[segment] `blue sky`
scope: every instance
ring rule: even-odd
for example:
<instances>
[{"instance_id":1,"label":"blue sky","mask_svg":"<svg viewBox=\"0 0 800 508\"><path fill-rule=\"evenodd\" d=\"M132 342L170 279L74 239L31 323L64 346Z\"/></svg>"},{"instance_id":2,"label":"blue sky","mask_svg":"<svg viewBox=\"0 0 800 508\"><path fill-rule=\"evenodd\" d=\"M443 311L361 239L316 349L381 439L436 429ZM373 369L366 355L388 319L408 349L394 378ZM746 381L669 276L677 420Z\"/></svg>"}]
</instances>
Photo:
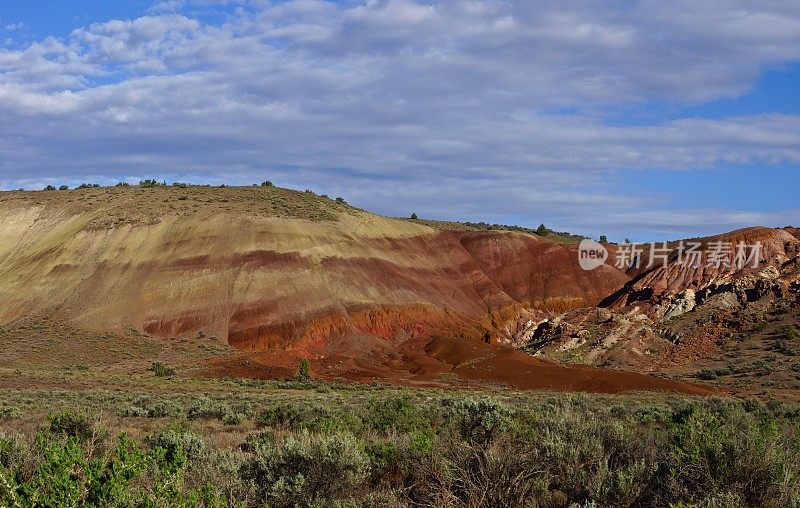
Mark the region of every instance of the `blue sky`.
<instances>
[{"instance_id":1,"label":"blue sky","mask_svg":"<svg viewBox=\"0 0 800 508\"><path fill-rule=\"evenodd\" d=\"M635 1L499 2L386 0L334 2L295 0L47 1L1 2L0 6L0 188L39 188L47 184L108 183L153 178L210 183L248 184L268 179L285 186L346 197L351 203L383 214L537 225L542 221L555 229L641 241L709 234L755 224L778 226L799 224L800 152L800 5L731 0L716 3Z\"/></svg>"}]
</instances>

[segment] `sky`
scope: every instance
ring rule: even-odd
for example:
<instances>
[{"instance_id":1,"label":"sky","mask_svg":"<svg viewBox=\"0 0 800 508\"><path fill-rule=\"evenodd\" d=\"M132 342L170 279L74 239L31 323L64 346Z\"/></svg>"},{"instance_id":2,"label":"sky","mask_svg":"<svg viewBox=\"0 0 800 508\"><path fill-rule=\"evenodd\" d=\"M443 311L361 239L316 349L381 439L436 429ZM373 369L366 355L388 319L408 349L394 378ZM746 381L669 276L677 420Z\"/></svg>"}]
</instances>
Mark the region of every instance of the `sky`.
<instances>
[{"instance_id":1,"label":"sky","mask_svg":"<svg viewBox=\"0 0 800 508\"><path fill-rule=\"evenodd\" d=\"M49 184L137 182L145 178L215 184L250 184L270 180L277 185L345 197L349 203L381 214L533 226L543 223L554 229L616 240L651 241L717 233L751 225L800 226L800 3L779 1L617 1L367 0L323 1L215 0L127 1L95 0L0 2L0 189L39 189Z\"/></svg>"}]
</instances>

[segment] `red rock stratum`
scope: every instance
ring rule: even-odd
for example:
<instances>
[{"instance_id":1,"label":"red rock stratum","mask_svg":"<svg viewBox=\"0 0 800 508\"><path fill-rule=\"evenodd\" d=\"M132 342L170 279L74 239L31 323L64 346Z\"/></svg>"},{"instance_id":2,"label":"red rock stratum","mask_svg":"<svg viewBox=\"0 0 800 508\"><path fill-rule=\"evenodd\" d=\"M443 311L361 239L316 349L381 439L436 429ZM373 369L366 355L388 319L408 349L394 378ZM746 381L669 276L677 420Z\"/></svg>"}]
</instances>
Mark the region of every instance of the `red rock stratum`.
<instances>
[{"instance_id":1,"label":"red rock stratum","mask_svg":"<svg viewBox=\"0 0 800 508\"><path fill-rule=\"evenodd\" d=\"M317 370L330 376L373 377L425 380L447 372L469 379L491 379L519 386L610 391L641 388L695 389L644 376L556 366L513 351L485 344L503 337L502 324L526 307L559 311L594 305L631 279L609 265L588 273L578 267L575 247L528 234L504 231L459 231L434 228L418 222L380 217L314 194L274 188L131 188L1 193L0 198L0 325L37 316L55 317L88 330L119 331L134 328L165 338L203 334L216 336L250 355L213 362L208 369L246 369L249 375L293 366L296 358L311 357ZM464 356L464 348L474 347L480 353Z\"/></svg>"}]
</instances>

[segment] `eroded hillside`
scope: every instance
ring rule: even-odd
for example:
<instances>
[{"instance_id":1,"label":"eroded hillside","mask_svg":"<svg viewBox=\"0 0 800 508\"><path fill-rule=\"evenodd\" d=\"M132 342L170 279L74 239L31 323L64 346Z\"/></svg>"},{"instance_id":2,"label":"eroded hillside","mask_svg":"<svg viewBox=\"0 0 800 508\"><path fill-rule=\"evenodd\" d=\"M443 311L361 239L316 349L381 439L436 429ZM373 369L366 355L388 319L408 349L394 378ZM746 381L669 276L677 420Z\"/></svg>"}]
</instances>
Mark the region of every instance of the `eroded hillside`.
<instances>
[{"instance_id":1,"label":"eroded hillside","mask_svg":"<svg viewBox=\"0 0 800 508\"><path fill-rule=\"evenodd\" d=\"M704 248L716 241L762 245L759 259L741 268L709 265L705 260L696 267L679 264L673 251L668 265L628 270L633 279L603 301L600 307L577 309L536 322L527 322L516 331L514 342L537 356L557 361L657 373L686 380L698 379L744 395L778 396L795 399L800 397L800 245L795 228L774 229L755 227L700 240Z\"/></svg>"},{"instance_id":2,"label":"eroded hillside","mask_svg":"<svg viewBox=\"0 0 800 508\"><path fill-rule=\"evenodd\" d=\"M432 381L447 375L478 379L489 378L523 386L562 387L614 387L615 381L596 381L606 374L580 367L557 372L554 366L501 347L487 346L509 341L512 325L521 317L594 305L630 280L626 274L609 266L590 272L578 268L575 246L520 232L432 227L421 222L380 217L313 193L266 187L228 188L117 187L56 191L2 193L0 197L0 298L0 323L10 329L28 321L45 320L96 333L131 334L131 330L166 339L213 337L241 352L209 361L205 373L269 377L290 374L299 358L309 358L323 375ZM620 383L628 388L664 385L664 381L635 376Z\"/></svg>"}]
</instances>

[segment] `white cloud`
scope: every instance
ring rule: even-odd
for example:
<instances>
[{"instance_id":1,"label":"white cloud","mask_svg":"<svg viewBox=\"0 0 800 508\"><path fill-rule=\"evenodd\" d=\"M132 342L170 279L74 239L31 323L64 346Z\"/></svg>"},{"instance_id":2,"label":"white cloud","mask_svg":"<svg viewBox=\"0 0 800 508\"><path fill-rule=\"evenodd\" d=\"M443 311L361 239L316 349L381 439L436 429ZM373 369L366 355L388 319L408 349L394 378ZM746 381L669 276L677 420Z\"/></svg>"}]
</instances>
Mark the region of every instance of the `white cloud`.
<instances>
[{"instance_id":1,"label":"white cloud","mask_svg":"<svg viewBox=\"0 0 800 508\"><path fill-rule=\"evenodd\" d=\"M184 0L165 0L167 1L162 1L152 6L148 9L148 13L153 13L174 12L179 10L184 4Z\"/></svg>"},{"instance_id":2,"label":"white cloud","mask_svg":"<svg viewBox=\"0 0 800 508\"><path fill-rule=\"evenodd\" d=\"M687 170L731 165L800 163L800 116L775 114L657 121L647 125L613 126L607 121L621 109L646 108L649 101L701 102L742 94L770 66L800 60L800 7L791 4L736 2L664 4L660 2L555 2L458 1L427 3L398 0L341 3L316 1L256 2L231 11L214 25L192 17L193 9L245 3L208 0L161 2L136 20L110 20L75 29L66 40L45 39L20 50L0 50L0 146L0 187L70 175L76 179L169 174L257 181L266 172L276 182L341 194L366 207L403 215L410 207L421 213L468 219L550 217L564 225L594 229L602 223L632 224L636 206L621 203L654 203L652 195L625 201L625 180L616 173L664 169ZM693 229L694 211L666 216ZM641 216L658 228L657 215L638 214L636 223L643 227ZM609 211L605 215L586 214L600 206ZM712 220L720 214L707 210L700 214ZM593 215L595 225L580 218Z\"/></svg>"}]
</instances>

